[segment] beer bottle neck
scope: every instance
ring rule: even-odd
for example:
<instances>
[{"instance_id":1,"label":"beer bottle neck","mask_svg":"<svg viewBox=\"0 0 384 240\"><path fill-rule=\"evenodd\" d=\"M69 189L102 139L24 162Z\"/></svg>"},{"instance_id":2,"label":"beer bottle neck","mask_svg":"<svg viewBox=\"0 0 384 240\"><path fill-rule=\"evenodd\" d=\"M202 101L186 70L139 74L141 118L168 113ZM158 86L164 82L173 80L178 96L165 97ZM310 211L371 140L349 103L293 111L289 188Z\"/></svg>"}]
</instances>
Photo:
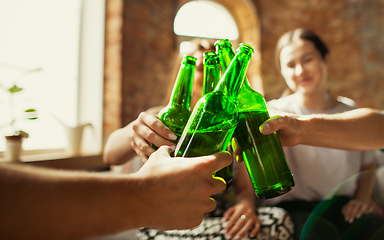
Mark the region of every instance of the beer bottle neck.
<instances>
[{"instance_id":1,"label":"beer bottle neck","mask_svg":"<svg viewBox=\"0 0 384 240\"><path fill-rule=\"evenodd\" d=\"M220 62L221 68L222 66L222 71L224 72L228 69L229 65L234 57L235 57L235 52L234 52L232 47L229 42L228 43L217 47L217 51L219 56ZM251 88L247 78L245 77L242 85L247 88Z\"/></svg>"},{"instance_id":2,"label":"beer bottle neck","mask_svg":"<svg viewBox=\"0 0 384 240\"><path fill-rule=\"evenodd\" d=\"M220 79L220 66L219 59L215 52L210 51L205 53L204 54L204 71L203 76L204 80L203 85L203 95L213 91L217 85Z\"/></svg>"},{"instance_id":3,"label":"beer bottle neck","mask_svg":"<svg viewBox=\"0 0 384 240\"><path fill-rule=\"evenodd\" d=\"M220 80L218 85L215 90L219 90L223 92L223 93L231 98L236 98L243 83L248 65L251 58L252 52L245 49L241 49L236 52L236 54Z\"/></svg>"},{"instance_id":4,"label":"beer bottle neck","mask_svg":"<svg viewBox=\"0 0 384 240\"><path fill-rule=\"evenodd\" d=\"M191 97L192 91L193 81L195 66L195 58L191 60L186 56L182 62L176 81L173 88L170 100L168 105L177 106L184 109L189 110L191 102Z\"/></svg>"}]
</instances>

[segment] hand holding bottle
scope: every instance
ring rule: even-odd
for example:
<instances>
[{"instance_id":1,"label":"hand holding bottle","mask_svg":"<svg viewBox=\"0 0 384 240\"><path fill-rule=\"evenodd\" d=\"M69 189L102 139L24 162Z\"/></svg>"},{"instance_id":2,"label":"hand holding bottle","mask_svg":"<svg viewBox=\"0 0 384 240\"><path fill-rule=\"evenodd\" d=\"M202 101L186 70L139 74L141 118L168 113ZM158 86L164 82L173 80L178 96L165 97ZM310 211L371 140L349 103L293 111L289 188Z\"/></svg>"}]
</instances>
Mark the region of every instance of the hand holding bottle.
<instances>
[{"instance_id":1,"label":"hand holding bottle","mask_svg":"<svg viewBox=\"0 0 384 240\"><path fill-rule=\"evenodd\" d=\"M301 143L300 136L303 130L300 126L300 122L297 116L291 114L289 115L277 115L268 119L268 120L261 124L259 128L260 132L264 135L272 134L277 131L278 136L280 141L283 146L294 146Z\"/></svg>"},{"instance_id":2,"label":"hand holding bottle","mask_svg":"<svg viewBox=\"0 0 384 240\"><path fill-rule=\"evenodd\" d=\"M127 127L127 134L131 141L131 145L136 153L142 160L145 163L150 155L156 151L152 148L152 144L158 147L165 145L170 147L174 150L175 145L172 141L176 139L176 135L163 124L157 117L157 113L151 112L141 112L137 119L130 123Z\"/></svg>"},{"instance_id":3,"label":"hand holding bottle","mask_svg":"<svg viewBox=\"0 0 384 240\"><path fill-rule=\"evenodd\" d=\"M142 183L138 187L138 194L137 198L141 200L138 207L144 206L143 211L140 215L146 222L145 227L150 227L162 229L180 229L193 228L200 224L205 213L212 211L216 208L216 201L210 197L224 190L226 186L221 179L213 177L213 173L226 166L231 163L231 156L227 153L223 152L208 156L188 158L170 158L171 148L162 146L150 156L148 160L137 173L131 174Z\"/></svg>"}]
</instances>

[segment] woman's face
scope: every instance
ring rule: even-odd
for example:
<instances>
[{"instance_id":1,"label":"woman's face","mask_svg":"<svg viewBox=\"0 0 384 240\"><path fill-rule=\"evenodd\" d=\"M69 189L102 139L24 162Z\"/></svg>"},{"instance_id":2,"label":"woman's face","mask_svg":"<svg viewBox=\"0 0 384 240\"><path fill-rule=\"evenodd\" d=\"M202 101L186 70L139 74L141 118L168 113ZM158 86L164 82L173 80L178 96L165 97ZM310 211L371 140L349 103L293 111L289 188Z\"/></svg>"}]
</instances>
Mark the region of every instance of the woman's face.
<instances>
[{"instance_id":1,"label":"woman's face","mask_svg":"<svg viewBox=\"0 0 384 240\"><path fill-rule=\"evenodd\" d=\"M288 86L293 92L297 92L305 94L310 94L325 89L325 85L327 77L327 56L325 61L312 42L307 40L299 39L294 41L289 45L283 47L280 53L280 57L281 73L285 80Z\"/></svg>"}]
</instances>

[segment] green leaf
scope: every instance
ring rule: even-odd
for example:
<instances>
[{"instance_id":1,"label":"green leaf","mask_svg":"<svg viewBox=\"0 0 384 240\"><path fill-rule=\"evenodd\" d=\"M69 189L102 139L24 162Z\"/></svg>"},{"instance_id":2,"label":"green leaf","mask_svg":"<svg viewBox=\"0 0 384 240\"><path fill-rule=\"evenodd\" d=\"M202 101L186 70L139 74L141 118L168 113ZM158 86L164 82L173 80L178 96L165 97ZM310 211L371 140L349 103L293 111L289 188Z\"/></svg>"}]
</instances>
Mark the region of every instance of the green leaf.
<instances>
[{"instance_id":1,"label":"green leaf","mask_svg":"<svg viewBox=\"0 0 384 240\"><path fill-rule=\"evenodd\" d=\"M40 67L38 68L25 71L28 72L32 72L41 71L42 69L42 67Z\"/></svg>"},{"instance_id":2,"label":"green leaf","mask_svg":"<svg viewBox=\"0 0 384 240\"><path fill-rule=\"evenodd\" d=\"M7 90L12 94L18 92L19 92L24 88L19 88L18 86L14 85L12 87Z\"/></svg>"},{"instance_id":3,"label":"green leaf","mask_svg":"<svg viewBox=\"0 0 384 240\"><path fill-rule=\"evenodd\" d=\"M29 136L29 134L22 130L19 130L19 135L20 135L24 138L28 138Z\"/></svg>"},{"instance_id":4,"label":"green leaf","mask_svg":"<svg viewBox=\"0 0 384 240\"><path fill-rule=\"evenodd\" d=\"M24 111L26 113L28 121L29 120L35 120L39 117L37 117L37 113L36 109L31 108Z\"/></svg>"}]
</instances>

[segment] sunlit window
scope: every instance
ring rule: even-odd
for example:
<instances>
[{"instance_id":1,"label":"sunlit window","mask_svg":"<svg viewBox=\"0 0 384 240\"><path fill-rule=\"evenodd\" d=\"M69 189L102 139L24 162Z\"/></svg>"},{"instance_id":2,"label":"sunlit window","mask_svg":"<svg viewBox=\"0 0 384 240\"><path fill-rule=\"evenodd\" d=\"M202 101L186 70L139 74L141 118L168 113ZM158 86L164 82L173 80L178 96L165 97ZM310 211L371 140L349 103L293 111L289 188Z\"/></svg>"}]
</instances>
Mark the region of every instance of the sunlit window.
<instances>
[{"instance_id":1,"label":"sunlit window","mask_svg":"<svg viewBox=\"0 0 384 240\"><path fill-rule=\"evenodd\" d=\"M13 125L14 129L20 129L25 131L29 134L29 138L23 141L23 150L46 149L55 149L66 148L68 144L63 125L76 126L81 118L81 89L85 77L84 69L88 68L82 64L85 58L83 52L85 25L84 21L88 21L89 28L94 29L103 24L104 11L100 11L102 15L93 18L101 21L89 21L89 17L85 16L87 12L87 4L99 5L100 1L78 0L0 0L0 30L1 34L0 43L0 127L0 151L5 150L5 140L3 136L13 131L9 124L14 116L16 121ZM35 108L39 117L35 120L25 120L24 109ZM11 99L7 90L15 84L23 90L14 94ZM102 77L102 64L93 71ZM96 58L94 54L88 50L87 55L92 58ZM97 85L97 78L93 78L95 85ZM93 38L96 43L100 39ZM103 45L99 49L103 52ZM13 109L9 108L12 102ZM102 96L98 96L101 102Z\"/></svg>"},{"instance_id":2,"label":"sunlit window","mask_svg":"<svg viewBox=\"0 0 384 240\"><path fill-rule=\"evenodd\" d=\"M174 30L175 34L185 36L220 39L226 38L232 40L238 39L239 35L235 21L232 16L225 7L215 2L207 1L191 1L182 6L177 13L174 22Z\"/></svg>"}]
</instances>

